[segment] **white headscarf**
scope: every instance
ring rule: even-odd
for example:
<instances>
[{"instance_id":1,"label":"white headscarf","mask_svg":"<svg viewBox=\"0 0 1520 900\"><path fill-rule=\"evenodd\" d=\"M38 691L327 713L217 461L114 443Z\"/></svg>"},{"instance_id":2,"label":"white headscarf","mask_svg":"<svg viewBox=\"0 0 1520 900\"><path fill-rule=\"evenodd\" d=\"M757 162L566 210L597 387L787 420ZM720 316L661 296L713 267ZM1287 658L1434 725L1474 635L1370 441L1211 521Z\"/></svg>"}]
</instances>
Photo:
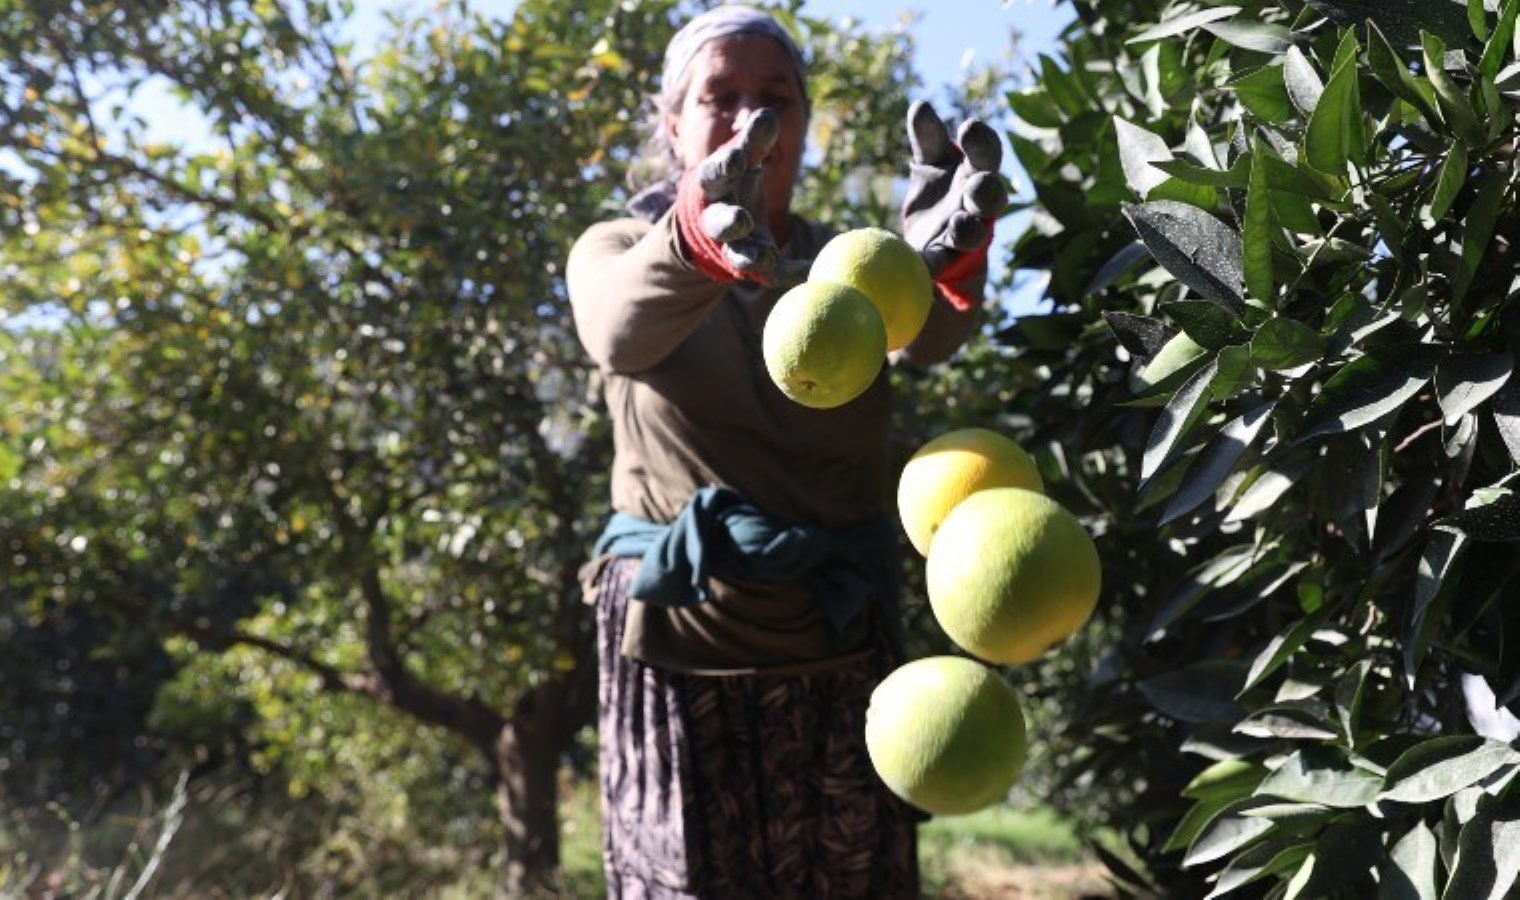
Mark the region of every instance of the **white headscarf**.
<instances>
[{"instance_id":1,"label":"white headscarf","mask_svg":"<svg viewBox=\"0 0 1520 900\"><path fill-rule=\"evenodd\" d=\"M764 13L747 6L725 5L710 10L694 18L678 31L667 46L661 78L661 103L667 110L671 107L686 70L701 48L712 40L737 34L761 34L778 42L788 53L794 64L799 84L806 104L806 66L801 50L786 30L772 18Z\"/></svg>"}]
</instances>

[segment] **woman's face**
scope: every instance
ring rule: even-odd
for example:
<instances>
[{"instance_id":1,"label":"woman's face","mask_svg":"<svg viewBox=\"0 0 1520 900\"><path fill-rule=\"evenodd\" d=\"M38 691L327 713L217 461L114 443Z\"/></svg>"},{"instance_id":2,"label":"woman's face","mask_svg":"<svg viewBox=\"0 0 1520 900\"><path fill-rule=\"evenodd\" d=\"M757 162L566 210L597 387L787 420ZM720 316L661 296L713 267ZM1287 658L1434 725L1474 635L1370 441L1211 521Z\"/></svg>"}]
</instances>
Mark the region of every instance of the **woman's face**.
<instances>
[{"instance_id":1,"label":"woman's face","mask_svg":"<svg viewBox=\"0 0 1520 900\"><path fill-rule=\"evenodd\" d=\"M687 85L679 109L666 114L666 126L682 168L694 167L733 136L735 121L746 111L769 107L779 118L779 132L775 145L764 161L763 189L766 214L772 231L781 239L792 193L801 163L806 127L806 112L798 76L791 56L777 41L759 34L738 34L709 41L698 52L687 69Z\"/></svg>"}]
</instances>

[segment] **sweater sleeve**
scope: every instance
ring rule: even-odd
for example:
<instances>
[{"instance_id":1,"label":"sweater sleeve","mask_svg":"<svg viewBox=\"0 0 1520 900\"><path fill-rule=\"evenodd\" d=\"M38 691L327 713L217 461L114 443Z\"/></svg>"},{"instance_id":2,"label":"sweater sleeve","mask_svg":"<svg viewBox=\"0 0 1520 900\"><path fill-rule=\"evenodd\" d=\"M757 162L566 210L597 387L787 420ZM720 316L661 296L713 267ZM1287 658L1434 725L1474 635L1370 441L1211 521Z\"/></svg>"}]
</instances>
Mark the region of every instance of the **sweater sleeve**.
<instances>
[{"instance_id":1,"label":"sweater sleeve","mask_svg":"<svg viewBox=\"0 0 1520 900\"><path fill-rule=\"evenodd\" d=\"M681 246L673 215L667 214L651 226L632 218L593 225L577 240L569 255L566 273L568 292L578 336L591 358L605 370L627 373L648 369L661 361L698 327L727 287L697 269Z\"/></svg>"}]
</instances>

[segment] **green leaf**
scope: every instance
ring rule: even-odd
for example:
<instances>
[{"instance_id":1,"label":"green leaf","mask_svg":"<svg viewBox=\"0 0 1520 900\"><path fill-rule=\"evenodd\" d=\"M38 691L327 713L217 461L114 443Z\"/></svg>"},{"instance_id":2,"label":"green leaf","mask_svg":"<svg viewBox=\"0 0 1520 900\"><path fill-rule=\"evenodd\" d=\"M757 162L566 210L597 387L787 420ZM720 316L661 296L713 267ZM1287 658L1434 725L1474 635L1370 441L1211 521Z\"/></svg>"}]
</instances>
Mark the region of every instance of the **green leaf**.
<instances>
[{"instance_id":1,"label":"green leaf","mask_svg":"<svg viewBox=\"0 0 1520 900\"><path fill-rule=\"evenodd\" d=\"M1019 92L1009 92L1004 98L1017 117L1032 125L1040 128L1058 128L1065 123L1064 115L1046 90L1030 90Z\"/></svg>"},{"instance_id":2,"label":"green leaf","mask_svg":"<svg viewBox=\"0 0 1520 900\"><path fill-rule=\"evenodd\" d=\"M1520 0L1504 0L1495 28L1488 38L1478 64L1478 71L1482 77L1491 79L1497 76L1515 34L1517 17L1520 13Z\"/></svg>"},{"instance_id":3,"label":"green leaf","mask_svg":"<svg viewBox=\"0 0 1520 900\"><path fill-rule=\"evenodd\" d=\"M1255 440L1276 406L1276 401L1268 401L1250 410L1233 420L1209 443L1190 467L1186 479L1165 507L1159 523L1163 525L1191 511L1214 494L1233 470L1236 461Z\"/></svg>"},{"instance_id":4,"label":"green leaf","mask_svg":"<svg viewBox=\"0 0 1520 900\"><path fill-rule=\"evenodd\" d=\"M1302 618L1287 631L1273 636L1253 660L1241 692L1243 694L1262 682L1288 661L1306 642L1327 616L1331 607L1325 606Z\"/></svg>"},{"instance_id":5,"label":"green leaf","mask_svg":"<svg viewBox=\"0 0 1520 900\"><path fill-rule=\"evenodd\" d=\"M1215 762L1193 777L1180 792L1182 796L1195 800L1216 797L1222 797L1231 800L1251 795L1255 788L1268 773L1267 769L1258 762L1238 758L1229 758Z\"/></svg>"},{"instance_id":6,"label":"green leaf","mask_svg":"<svg viewBox=\"0 0 1520 900\"><path fill-rule=\"evenodd\" d=\"M1155 187L1167 180L1166 174L1150 164L1154 162L1162 162L1174 160L1173 154L1165 141L1157 135L1120 117L1114 116L1114 124L1121 163L1128 185L1143 198Z\"/></svg>"},{"instance_id":7,"label":"green leaf","mask_svg":"<svg viewBox=\"0 0 1520 900\"><path fill-rule=\"evenodd\" d=\"M1246 710L1233 698L1244 675L1243 667L1239 662L1227 660L1205 660L1175 671L1152 677L1137 683L1137 688L1157 711L1177 721L1193 723L1232 723L1237 721Z\"/></svg>"},{"instance_id":8,"label":"green leaf","mask_svg":"<svg viewBox=\"0 0 1520 900\"><path fill-rule=\"evenodd\" d=\"M1436 111L1434 90L1426 80L1415 78L1374 21L1368 20L1368 59L1371 70L1375 77L1396 96L1415 107L1433 126L1442 120Z\"/></svg>"},{"instance_id":9,"label":"green leaf","mask_svg":"<svg viewBox=\"0 0 1520 900\"><path fill-rule=\"evenodd\" d=\"M1406 751L1389 767L1379 799L1411 803L1423 803L1444 798L1462 789L1473 785L1504 767L1520 764L1520 752L1503 743L1472 735L1452 735L1430 739Z\"/></svg>"},{"instance_id":10,"label":"green leaf","mask_svg":"<svg viewBox=\"0 0 1520 900\"><path fill-rule=\"evenodd\" d=\"M1478 268L1491 242L1497 218L1504 207L1504 202L1507 192L1504 179L1492 173L1485 173L1478 181L1474 200L1463 221L1462 250L1462 268L1453 290L1454 301L1460 303L1478 272Z\"/></svg>"},{"instance_id":11,"label":"green leaf","mask_svg":"<svg viewBox=\"0 0 1520 900\"><path fill-rule=\"evenodd\" d=\"M1151 431L1143 457L1140 489L1179 451L1182 438L1207 408L1210 382L1217 371L1217 361L1211 361L1196 373L1176 392L1163 409Z\"/></svg>"},{"instance_id":12,"label":"green leaf","mask_svg":"<svg viewBox=\"0 0 1520 900\"><path fill-rule=\"evenodd\" d=\"M1232 19L1206 23L1201 27L1227 43L1240 48L1273 55L1281 54L1290 46L1288 29L1279 24L1243 19Z\"/></svg>"},{"instance_id":13,"label":"green leaf","mask_svg":"<svg viewBox=\"0 0 1520 900\"><path fill-rule=\"evenodd\" d=\"M1185 614L1207 595L1233 583L1250 571L1256 559L1256 549L1250 545L1243 545L1225 550L1210 560L1193 568L1159 607L1145 631L1147 641L1155 641L1165 636L1167 628Z\"/></svg>"},{"instance_id":14,"label":"green leaf","mask_svg":"<svg viewBox=\"0 0 1520 900\"><path fill-rule=\"evenodd\" d=\"M1174 321L1199 345L1211 350L1218 350L1229 344L1244 340L1245 334L1238 320L1218 304L1208 300L1185 299L1166 302L1160 305L1159 311Z\"/></svg>"},{"instance_id":15,"label":"green leaf","mask_svg":"<svg viewBox=\"0 0 1520 900\"><path fill-rule=\"evenodd\" d=\"M1442 165L1435 190L1426 213L1430 220L1439 220L1445 216L1458 192L1466 184L1468 167L1468 156L1466 145L1460 141L1454 141L1450 148Z\"/></svg>"},{"instance_id":16,"label":"green leaf","mask_svg":"<svg viewBox=\"0 0 1520 900\"><path fill-rule=\"evenodd\" d=\"M1474 35L1480 42L1486 40L1489 34L1485 8L1483 0L1467 0L1467 13L1469 25Z\"/></svg>"},{"instance_id":17,"label":"green leaf","mask_svg":"<svg viewBox=\"0 0 1520 900\"><path fill-rule=\"evenodd\" d=\"M1245 310L1240 236L1218 219L1190 205L1164 200L1124 206L1124 213L1154 258L1178 280L1205 298L1216 301L1236 315Z\"/></svg>"},{"instance_id":18,"label":"green leaf","mask_svg":"<svg viewBox=\"0 0 1520 900\"><path fill-rule=\"evenodd\" d=\"M1483 144L1484 134L1468 97L1451 79L1444 68L1446 49L1440 38L1427 33L1422 36L1422 48L1426 75L1435 91L1437 104L1446 123L1453 133L1473 147Z\"/></svg>"},{"instance_id":19,"label":"green leaf","mask_svg":"<svg viewBox=\"0 0 1520 900\"><path fill-rule=\"evenodd\" d=\"M1138 262L1146 256L1147 252L1142 242L1136 240L1127 244L1105 262L1092 277L1083 289L1083 296L1090 296L1106 289L1126 273Z\"/></svg>"},{"instance_id":20,"label":"green leaf","mask_svg":"<svg viewBox=\"0 0 1520 900\"><path fill-rule=\"evenodd\" d=\"M1501 900L1513 896L1512 891L1520 877L1520 806L1511 798L1507 801L1490 801L1479 808L1476 815L1461 829L1455 863L1443 895L1443 900Z\"/></svg>"},{"instance_id":21,"label":"green leaf","mask_svg":"<svg viewBox=\"0 0 1520 900\"><path fill-rule=\"evenodd\" d=\"M1325 352L1326 340L1321 334L1296 320L1284 317L1276 317L1269 320L1258 329L1250 343L1251 360L1256 365L1273 371L1290 370L1319 360Z\"/></svg>"},{"instance_id":22,"label":"green leaf","mask_svg":"<svg viewBox=\"0 0 1520 900\"><path fill-rule=\"evenodd\" d=\"M1131 44L1157 40L1186 32L1208 23L1232 17L1242 10L1237 6L1221 6L1187 13L1165 20L1128 39L1126 42Z\"/></svg>"},{"instance_id":23,"label":"green leaf","mask_svg":"<svg viewBox=\"0 0 1520 900\"><path fill-rule=\"evenodd\" d=\"M1357 808L1371 802L1377 796L1382 780L1379 776L1351 765L1334 752L1317 748L1307 748L1293 753L1256 788L1255 795L1259 797L1274 797L1292 801L1310 802L1334 808Z\"/></svg>"},{"instance_id":24,"label":"green leaf","mask_svg":"<svg viewBox=\"0 0 1520 900\"><path fill-rule=\"evenodd\" d=\"M1417 821L1393 847L1380 869L1378 900L1438 900L1437 879L1438 848L1434 832L1423 822Z\"/></svg>"},{"instance_id":25,"label":"green leaf","mask_svg":"<svg viewBox=\"0 0 1520 900\"><path fill-rule=\"evenodd\" d=\"M1468 501L1464 509L1441 518L1434 523L1435 528L1455 533L1476 541L1502 543L1520 541L1520 496L1511 487L1503 487L1496 490L1477 491Z\"/></svg>"},{"instance_id":26,"label":"green leaf","mask_svg":"<svg viewBox=\"0 0 1520 900\"><path fill-rule=\"evenodd\" d=\"M1243 812L1267 804L1259 798L1244 798L1225 807L1215 819L1208 824L1188 848L1182 863L1184 867L1196 866L1223 858L1251 844L1273 828L1273 822L1265 818L1246 816Z\"/></svg>"},{"instance_id":27,"label":"green leaf","mask_svg":"<svg viewBox=\"0 0 1520 900\"><path fill-rule=\"evenodd\" d=\"M1333 72L1311 115L1305 134L1305 155L1309 165L1323 173L1339 176L1345 174L1347 161L1361 163L1365 161L1363 126L1357 67L1354 58L1340 64ZM1350 45L1355 54L1355 37L1348 31L1342 43Z\"/></svg>"},{"instance_id":28,"label":"green leaf","mask_svg":"<svg viewBox=\"0 0 1520 900\"><path fill-rule=\"evenodd\" d=\"M1121 345L1135 358L1145 360L1157 355L1176 332L1172 327L1154 318L1116 311L1103 311L1102 317Z\"/></svg>"},{"instance_id":29,"label":"green leaf","mask_svg":"<svg viewBox=\"0 0 1520 900\"><path fill-rule=\"evenodd\" d=\"M1283 78L1285 91L1302 116L1309 117L1314 111L1325 89L1324 85L1312 64L1296 46L1288 49L1285 55L1283 65Z\"/></svg>"},{"instance_id":30,"label":"green leaf","mask_svg":"<svg viewBox=\"0 0 1520 900\"><path fill-rule=\"evenodd\" d=\"M1427 384L1434 374L1435 360L1428 354L1417 351L1369 353L1344 366L1326 382L1322 391L1311 401L1302 427L1294 442L1301 443L1320 437L1348 432L1377 420L1399 408Z\"/></svg>"},{"instance_id":31,"label":"green leaf","mask_svg":"<svg viewBox=\"0 0 1520 900\"><path fill-rule=\"evenodd\" d=\"M1511 377L1514 359L1508 352L1482 354L1462 353L1453 354L1440 362L1436 368L1435 381L1438 403L1443 413L1445 424L1452 427L1465 414L1472 411L1500 391Z\"/></svg>"},{"instance_id":32,"label":"green leaf","mask_svg":"<svg viewBox=\"0 0 1520 900\"><path fill-rule=\"evenodd\" d=\"M1246 166L1241 164L1241 160L1237 160L1236 165L1226 170L1214 169L1196 165L1180 160L1153 163L1153 167L1176 179L1191 184L1216 188L1231 188L1244 189L1247 184L1247 173ZM1247 156L1244 161L1250 162Z\"/></svg>"},{"instance_id":33,"label":"green leaf","mask_svg":"<svg viewBox=\"0 0 1520 900\"><path fill-rule=\"evenodd\" d=\"M1258 880L1296 870L1312 849L1312 844L1298 842L1297 837L1277 840L1269 840L1250 847L1236 856L1218 875L1214 887L1204 900L1222 897Z\"/></svg>"},{"instance_id":34,"label":"green leaf","mask_svg":"<svg viewBox=\"0 0 1520 900\"><path fill-rule=\"evenodd\" d=\"M1417 566L1415 589L1408 626L1405 633L1403 653L1407 685L1412 687L1434 630L1441 617L1429 615L1439 598L1449 598L1451 592L1442 590L1446 585L1446 578L1465 546L1465 537L1444 529L1430 532Z\"/></svg>"},{"instance_id":35,"label":"green leaf","mask_svg":"<svg viewBox=\"0 0 1520 900\"><path fill-rule=\"evenodd\" d=\"M1258 141L1252 156L1242 229L1243 259L1243 277L1248 295L1270 306L1274 305L1275 297L1272 267L1272 200L1268 184L1265 158L1268 153Z\"/></svg>"},{"instance_id":36,"label":"green leaf","mask_svg":"<svg viewBox=\"0 0 1520 900\"><path fill-rule=\"evenodd\" d=\"M1234 91L1235 95L1248 110L1262 120L1272 124L1281 124L1294 118L1296 110L1287 91L1284 80L1284 68L1280 65L1268 65L1238 77L1227 85Z\"/></svg>"}]
</instances>

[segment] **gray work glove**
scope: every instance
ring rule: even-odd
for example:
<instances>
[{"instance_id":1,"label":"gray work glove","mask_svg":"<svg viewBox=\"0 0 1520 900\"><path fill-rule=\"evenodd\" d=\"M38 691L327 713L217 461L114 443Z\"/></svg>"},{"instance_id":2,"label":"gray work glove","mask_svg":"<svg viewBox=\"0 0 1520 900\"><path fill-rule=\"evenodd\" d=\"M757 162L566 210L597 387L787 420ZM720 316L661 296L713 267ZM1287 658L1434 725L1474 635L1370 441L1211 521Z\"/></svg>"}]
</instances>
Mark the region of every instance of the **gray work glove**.
<instances>
[{"instance_id":1,"label":"gray work glove","mask_svg":"<svg viewBox=\"0 0 1520 900\"><path fill-rule=\"evenodd\" d=\"M776 141L779 125L776 114L768 109L758 109L737 123L735 136L682 177L675 206L677 222L696 266L719 281L731 282L743 280L764 284L785 285L799 283L806 277L809 261L781 261L779 249L767 226L762 185L762 161Z\"/></svg>"},{"instance_id":2,"label":"gray work glove","mask_svg":"<svg viewBox=\"0 0 1520 900\"><path fill-rule=\"evenodd\" d=\"M930 104L917 100L909 109L907 124L912 155L909 184L903 207L903 227L906 240L920 252L942 292L955 307L965 310L981 300L968 294L964 287L984 272L994 225L1007 204L1008 194L999 172L1002 159L1001 142L993 129L975 117L961 124L956 142L951 140L948 129Z\"/></svg>"}]
</instances>

